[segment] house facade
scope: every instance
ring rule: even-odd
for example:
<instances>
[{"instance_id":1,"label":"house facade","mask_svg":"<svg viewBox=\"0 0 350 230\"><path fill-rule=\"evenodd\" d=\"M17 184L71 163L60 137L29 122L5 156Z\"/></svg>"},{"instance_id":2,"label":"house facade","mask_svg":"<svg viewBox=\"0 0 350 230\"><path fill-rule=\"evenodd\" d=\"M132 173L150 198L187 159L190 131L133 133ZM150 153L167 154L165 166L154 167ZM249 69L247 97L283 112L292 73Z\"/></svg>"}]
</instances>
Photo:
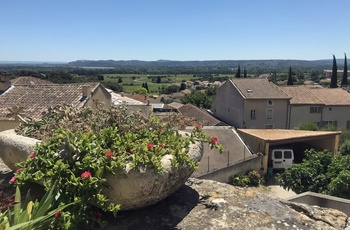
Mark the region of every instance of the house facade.
<instances>
[{"instance_id":1,"label":"house facade","mask_svg":"<svg viewBox=\"0 0 350 230\"><path fill-rule=\"evenodd\" d=\"M101 106L108 108L111 106L111 94L99 83L85 83L63 84L51 84L33 80L27 81L23 79L19 81L13 81L12 85L8 76L1 77L0 92L0 131L15 128L20 122L15 115L10 113L13 108L20 108L21 116L33 119L39 119L49 106L68 105L75 107L87 107L94 108Z\"/></svg>"},{"instance_id":2,"label":"house facade","mask_svg":"<svg viewBox=\"0 0 350 230\"><path fill-rule=\"evenodd\" d=\"M350 93L342 88L316 88L304 86L287 86L279 88L291 97L288 125L288 129L292 129L303 123L308 122L316 123L319 127L323 127L327 125L332 125L337 128L346 129L350 129Z\"/></svg>"},{"instance_id":3,"label":"house facade","mask_svg":"<svg viewBox=\"0 0 350 230\"><path fill-rule=\"evenodd\" d=\"M283 129L287 128L287 122L289 103L290 97L282 91L275 85L266 79L258 79L236 78L227 80L222 86L218 88L216 96L213 102L213 106L212 111L215 117L216 117L224 122L237 128L275 129Z\"/></svg>"}]
</instances>

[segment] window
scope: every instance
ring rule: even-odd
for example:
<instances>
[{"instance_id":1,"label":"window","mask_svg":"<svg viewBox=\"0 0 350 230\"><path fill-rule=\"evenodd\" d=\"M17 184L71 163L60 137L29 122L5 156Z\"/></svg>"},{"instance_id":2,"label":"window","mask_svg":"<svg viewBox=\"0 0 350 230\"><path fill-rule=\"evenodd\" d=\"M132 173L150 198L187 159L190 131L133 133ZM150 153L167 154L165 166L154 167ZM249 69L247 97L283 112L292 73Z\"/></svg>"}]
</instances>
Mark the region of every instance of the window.
<instances>
[{"instance_id":1,"label":"window","mask_svg":"<svg viewBox=\"0 0 350 230\"><path fill-rule=\"evenodd\" d=\"M282 151L274 151L274 158L277 159L282 159Z\"/></svg>"},{"instance_id":2,"label":"window","mask_svg":"<svg viewBox=\"0 0 350 230\"><path fill-rule=\"evenodd\" d=\"M292 159L292 151L284 151L284 158L287 159Z\"/></svg>"},{"instance_id":3,"label":"window","mask_svg":"<svg viewBox=\"0 0 350 230\"><path fill-rule=\"evenodd\" d=\"M251 119L254 120L256 119L256 110L251 110Z\"/></svg>"},{"instance_id":4,"label":"window","mask_svg":"<svg viewBox=\"0 0 350 230\"><path fill-rule=\"evenodd\" d=\"M274 125L272 124L265 124L265 129L273 129L274 127Z\"/></svg>"},{"instance_id":5,"label":"window","mask_svg":"<svg viewBox=\"0 0 350 230\"><path fill-rule=\"evenodd\" d=\"M268 100L267 103L268 106L273 106L273 100Z\"/></svg>"},{"instance_id":6,"label":"window","mask_svg":"<svg viewBox=\"0 0 350 230\"><path fill-rule=\"evenodd\" d=\"M349 130L350 128L350 121L347 121L347 124L346 129Z\"/></svg>"},{"instance_id":7,"label":"window","mask_svg":"<svg viewBox=\"0 0 350 230\"><path fill-rule=\"evenodd\" d=\"M266 119L268 120L272 120L273 118L273 109L267 109L266 112Z\"/></svg>"},{"instance_id":8,"label":"window","mask_svg":"<svg viewBox=\"0 0 350 230\"><path fill-rule=\"evenodd\" d=\"M321 109L322 110L320 106L311 106L310 109L310 113L321 113Z\"/></svg>"}]
</instances>

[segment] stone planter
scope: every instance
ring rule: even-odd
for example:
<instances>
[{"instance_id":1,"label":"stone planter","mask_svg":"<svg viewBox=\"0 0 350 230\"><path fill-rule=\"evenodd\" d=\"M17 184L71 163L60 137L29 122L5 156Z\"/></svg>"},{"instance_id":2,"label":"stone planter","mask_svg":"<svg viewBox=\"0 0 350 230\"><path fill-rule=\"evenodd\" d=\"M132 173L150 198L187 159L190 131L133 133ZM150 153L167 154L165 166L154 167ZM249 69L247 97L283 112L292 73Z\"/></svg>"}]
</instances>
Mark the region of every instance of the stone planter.
<instances>
[{"instance_id":1,"label":"stone planter","mask_svg":"<svg viewBox=\"0 0 350 230\"><path fill-rule=\"evenodd\" d=\"M187 167L181 167L177 169L171 167L171 163L172 155L165 155L162 159L163 171L159 173L153 169L145 167L140 167L137 169L130 169L128 164L124 170L117 171L114 175L107 175L106 178L110 188L104 189L104 192L113 203L121 204L121 210L126 210L137 209L154 204L167 197L183 185L193 172L193 170ZM14 130L9 130L0 132L0 156L6 165L14 171L16 168L15 164L26 159L33 151L35 146L39 141L35 139L17 135ZM199 162L201 160L203 152L203 144L198 142L190 145L189 157L190 156L192 160Z\"/></svg>"}]
</instances>

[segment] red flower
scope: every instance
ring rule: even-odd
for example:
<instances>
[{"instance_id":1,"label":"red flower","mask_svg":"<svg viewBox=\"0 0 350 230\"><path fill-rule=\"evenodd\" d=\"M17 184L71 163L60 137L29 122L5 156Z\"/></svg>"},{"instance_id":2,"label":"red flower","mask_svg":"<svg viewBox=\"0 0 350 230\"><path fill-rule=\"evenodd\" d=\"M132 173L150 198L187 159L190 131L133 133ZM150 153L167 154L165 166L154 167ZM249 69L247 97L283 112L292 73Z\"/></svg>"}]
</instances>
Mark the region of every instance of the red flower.
<instances>
[{"instance_id":1,"label":"red flower","mask_svg":"<svg viewBox=\"0 0 350 230\"><path fill-rule=\"evenodd\" d=\"M132 153L133 151L133 150L130 146L129 152Z\"/></svg>"},{"instance_id":2,"label":"red flower","mask_svg":"<svg viewBox=\"0 0 350 230\"><path fill-rule=\"evenodd\" d=\"M14 183L16 181L16 177L15 176L10 179L10 183Z\"/></svg>"},{"instance_id":3,"label":"red flower","mask_svg":"<svg viewBox=\"0 0 350 230\"><path fill-rule=\"evenodd\" d=\"M86 171L82 173L81 176L83 178L87 178L91 177L91 173L87 171Z\"/></svg>"},{"instance_id":4,"label":"red flower","mask_svg":"<svg viewBox=\"0 0 350 230\"><path fill-rule=\"evenodd\" d=\"M211 142L215 145L219 144L218 143L218 141L216 137L212 137L211 140Z\"/></svg>"},{"instance_id":5,"label":"red flower","mask_svg":"<svg viewBox=\"0 0 350 230\"><path fill-rule=\"evenodd\" d=\"M29 155L29 158L33 158L37 155L34 153L33 153Z\"/></svg>"},{"instance_id":6,"label":"red flower","mask_svg":"<svg viewBox=\"0 0 350 230\"><path fill-rule=\"evenodd\" d=\"M60 218L62 213L62 211L57 211L54 215L55 218Z\"/></svg>"},{"instance_id":7,"label":"red flower","mask_svg":"<svg viewBox=\"0 0 350 230\"><path fill-rule=\"evenodd\" d=\"M102 217L102 213L100 212L96 212L95 214L96 220L100 220Z\"/></svg>"},{"instance_id":8,"label":"red flower","mask_svg":"<svg viewBox=\"0 0 350 230\"><path fill-rule=\"evenodd\" d=\"M113 152L109 151L110 152L106 152L106 156L109 157L111 157L113 154Z\"/></svg>"},{"instance_id":9,"label":"red flower","mask_svg":"<svg viewBox=\"0 0 350 230\"><path fill-rule=\"evenodd\" d=\"M154 144L152 143L148 143L147 147L148 145L148 148L153 148Z\"/></svg>"},{"instance_id":10,"label":"red flower","mask_svg":"<svg viewBox=\"0 0 350 230\"><path fill-rule=\"evenodd\" d=\"M22 168L20 168L15 171L17 173L18 173L24 169Z\"/></svg>"},{"instance_id":11,"label":"red flower","mask_svg":"<svg viewBox=\"0 0 350 230\"><path fill-rule=\"evenodd\" d=\"M161 128L159 131L160 133L164 131L162 130Z\"/></svg>"},{"instance_id":12,"label":"red flower","mask_svg":"<svg viewBox=\"0 0 350 230\"><path fill-rule=\"evenodd\" d=\"M200 125L198 125L194 128L198 129L202 129L202 126Z\"/></svg>"},{"instance_id":13,"label":"red flower","mask_svg":"<svg viewBox=\"0 0 350 230\"><path fill-rule=\"evenodd\" d=\"M159 146L162 147L165 145L162 143L160 143Z\"/></svg>"}]
</instances>

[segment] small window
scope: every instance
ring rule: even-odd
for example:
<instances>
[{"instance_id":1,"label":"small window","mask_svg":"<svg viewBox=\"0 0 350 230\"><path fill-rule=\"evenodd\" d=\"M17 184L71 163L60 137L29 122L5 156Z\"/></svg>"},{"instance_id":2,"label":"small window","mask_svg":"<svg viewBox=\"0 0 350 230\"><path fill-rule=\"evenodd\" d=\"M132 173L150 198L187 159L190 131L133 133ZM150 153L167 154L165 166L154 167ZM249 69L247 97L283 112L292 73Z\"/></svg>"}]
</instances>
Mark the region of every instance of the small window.
<instances>
[{"instance_id":1,"label":"small window","mask_svg":"<svg viewBox=\"0 0 350 230\"><path fill-rule=\"evenodd\" d=\"M292 151L284 151L284 158L287 159L292 159Z\"/></svg>"},{"instance_id":2,"label":"small window","mask_svg":"<svg viewBox=\"0 0 350 230\"><path fill-rule=\"evenodd\" d=\"M321 109L322 110L320 106L311 106L310 109L310 113L321 113Z\"/></svg>"},{"instance_id":3,"label":"small window","mask_svg":"<svg viewBox=\"0 0 350 230\"><path fill-rule=\"evenodd\" d=\"M272 120L273 118L273 109L267 109L266 112L266 119L268 120Z\"/></svg>"},{"instance_id":4,"label":"small window","mask_svg":"<svg viewBox=\"0 0 350 230\"><path fill-rule=\"evenodd\" d=\"M273 106L273 100L268 100L267 103L268 106Z\"/></svg>"},{"instance_id":5,"label":"small window","mask_svg":"<svg viewBox=\"0 0 350 230\"><path fill-rule=\"evenodd\" d=\"M346 129L349 130L350 130L350 121L347 121L347 124Z\"/></svg>"},{"instance_id":6,"label":"small window","mask_svg":"<svg viewBox=\"0 0 350 230\"><path fill-rule=\"evenodd\" d=\"M251 110L251 119L254 120L256 119L256 110Z\"/></svg>"},{"instance_id":7,"label":"small window","mask_svg":"<svg viewBox=\"0 0 350 230\"><path fill-rule=\"evenodd\" d=\"M274 159L282 159L282 151L275 151L274 154Z\"/></svg>"}]
</instances>

